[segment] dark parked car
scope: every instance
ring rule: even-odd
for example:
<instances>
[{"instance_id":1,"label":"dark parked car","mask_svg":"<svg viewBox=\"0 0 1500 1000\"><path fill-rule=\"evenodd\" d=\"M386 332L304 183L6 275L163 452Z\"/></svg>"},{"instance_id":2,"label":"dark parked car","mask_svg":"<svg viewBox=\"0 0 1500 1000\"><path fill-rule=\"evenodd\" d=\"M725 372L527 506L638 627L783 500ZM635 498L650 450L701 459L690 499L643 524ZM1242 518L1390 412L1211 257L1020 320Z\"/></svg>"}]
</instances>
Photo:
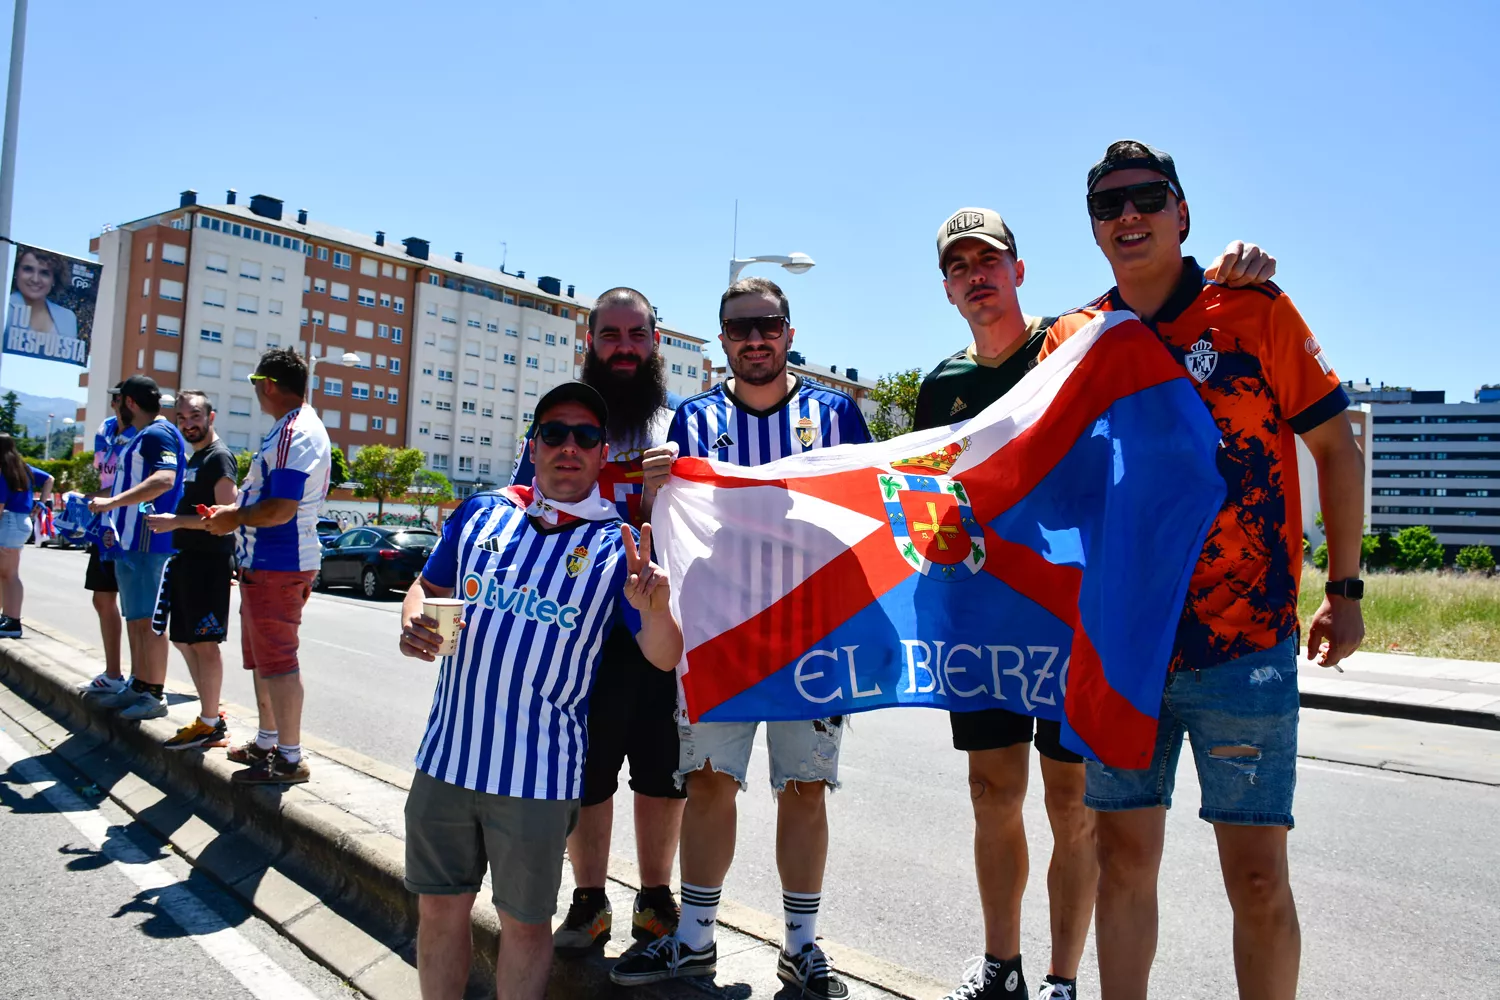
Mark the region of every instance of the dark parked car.
<instances>
[{"instance_id":1,"label":"dark parked car","mask_svg":"<svg viewBox=\"0 0 1500 1000\"><path fill-rule=\"evenodd\" d=\"M390 589L407 590L420 573L439 536L431 530L400 527L367 526L350 530L324 543L320 573L314 584L318 588L345 586L353 587L368 597L374 597Z\"/></svg>"}]
</instances>

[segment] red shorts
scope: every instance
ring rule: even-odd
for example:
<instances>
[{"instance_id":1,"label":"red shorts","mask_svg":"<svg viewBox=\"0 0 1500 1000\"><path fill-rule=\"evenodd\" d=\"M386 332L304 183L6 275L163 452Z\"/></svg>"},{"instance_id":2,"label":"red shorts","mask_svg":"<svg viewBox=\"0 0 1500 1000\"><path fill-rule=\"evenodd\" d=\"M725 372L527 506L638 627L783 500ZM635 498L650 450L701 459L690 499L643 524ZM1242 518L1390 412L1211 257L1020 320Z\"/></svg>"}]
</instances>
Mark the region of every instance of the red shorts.
<instances>
[{"instance_id":1,"label":"red shorts","mask_svg":"<svg viewBox=\"0 0 1500 1000\"><path fill-rule=\"evenodd\" d=\"M316 571L241 570L239 591L240 599L242 656L244 669L254 670L263 678L289 674L298 671L299 630L303 608L309 598Z\"/></svg>"}]
</instances>

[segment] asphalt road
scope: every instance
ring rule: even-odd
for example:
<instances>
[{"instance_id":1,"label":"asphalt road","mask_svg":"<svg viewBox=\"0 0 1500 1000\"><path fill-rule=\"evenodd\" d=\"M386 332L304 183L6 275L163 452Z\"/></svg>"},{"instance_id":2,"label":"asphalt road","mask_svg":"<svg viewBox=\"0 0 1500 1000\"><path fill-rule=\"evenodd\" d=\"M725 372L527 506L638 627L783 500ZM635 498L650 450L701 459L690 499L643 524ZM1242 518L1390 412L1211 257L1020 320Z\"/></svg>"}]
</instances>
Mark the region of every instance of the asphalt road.
<instances>
[{"instance_id":1,"label":"asphalt road","mask_svg":"<svg viewBox=\"0 0 1500 1000\"><path fill-rule=\"evenodd\" d=\"M1406 760L1410 770L1466 774L1493 782L1500 773L1500 733L1304 710L1301 763L1291 864L1304 935L1302 998L1484 996L1500 978L1500 790L1498 786L1346 765L1338 758ZM983 943L972 865L972 830L964 757L951 749L946 717L930 710L909 709L858 716L846 736L841 772L845 787L831 798L832 845L820 931L828 938L949 982ZM371 601L337 592L313 596L303 625L306 731L408 769L425 722L437 667L396 655L398 597ZM1163 870L1161 933L1153 995L1192 998L1234 996L1229 909L1223 896L1211 828L1196 818L1197 782L1190 763L1180 769ZM739 849L724 895L762 911L778 914L781 900L774 865L774 812L763 749L752 760L752 792L742 797ZM82 586L84 554L27 549L22 561L27 613L97 643L95 619ZM1030 980L1039 983L1047 960L1046 860L1051 847L1035 768L1026 813L1034 876L1025 897L1023 951ZM252 705L250 679L240 670L237 631L226 646L226 699ZM630 825L623 795L618 805L615 852L631 856ZM1084 996L1098 996L1091 944L1082 977ZM186 669L174 653L172 675L185 681Z\"/></svg>"}]
</instances>

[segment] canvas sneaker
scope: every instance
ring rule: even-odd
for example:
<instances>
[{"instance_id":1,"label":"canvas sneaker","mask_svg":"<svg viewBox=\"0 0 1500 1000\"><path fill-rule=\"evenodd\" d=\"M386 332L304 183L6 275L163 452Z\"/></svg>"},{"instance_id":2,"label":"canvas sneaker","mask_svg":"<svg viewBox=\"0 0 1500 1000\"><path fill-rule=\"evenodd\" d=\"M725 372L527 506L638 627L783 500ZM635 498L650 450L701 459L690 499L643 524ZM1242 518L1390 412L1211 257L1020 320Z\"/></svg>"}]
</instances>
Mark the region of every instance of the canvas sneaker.
<instances>
[{"instance_id":1,"label":"canvas sneaker","mask_svg":"<svg viewBox=\"0 0 1500 1000\"><path fill-rule=\"evenodd\" d=\"M129 681L125 677L113 678L106 673L101 673L92 679L77 686L76 690L84 697L90 699L96 698L105 694L114 694L125 690L129 685Z\"/></svg>"},{"instance_id":2,"label":"canvas sneaker","mask_svg":"<svg viewBox=\"0 0 1500 1000\"><path fill-rule=\"evenodd\" d=\"M636 942L645 943L676 933L681 913L668 885L642 888L635 896L632 924L632 936Z\"/></svg>"},{"instance_id":3,"label":"canvas sneaker","mask_svg":"<svg viewBox=\"0 0 1500 1000\"><path fill-rule=\"evenodd\" d=\"M310 771L305 757L294 764L287 761L281 754L279 748L267 754L265 758L247 768L232 775L231 782L238 785L255 784L294 784L309 781Z\"/></svg>"},{"instance_id":4,"label":"canvas sneaker","mask_svg":"<svg viewBox=\"0 0 1500 1000\"><path fill-rule=\"evenodd\" d=\"M605 890L600 888L574 888L571 904L563 924L554 932L553 939L554 951L566 955L582 955L610 940L612 923L612 910Z\"/></svg>"},{"instance_id":5,"label":"canvas sneaker","mask_svg":"<svg viewBox=\"0 0 1500 1000\"><path fill-rule=\"evenodd\" d=\"M228 742L227 722L221 712L213 726L205 725L200 718L196 718L187 726L180 728L174 736L164 741L162 748L173 751L195 749L203 749L226 746Z\"/></svg>"},{"instance_id":6,"label":"canvas sneaker","mask_svg":"<svg viewBox=\"0 0 1500 1000\"><path fill-rule=\"evenodd\" d=\"M963 982L943 1000L1007 1000L1028 996L1023 976L1017 970L1003 976L1003 964L982 955L973 959L965 971Z\"/></svg>"},{"instance_id":7,"label":"canvas sneaker","mask_svg":"<svg viewBox=\"0 0 1500 1000\"><path fill-rule=\"evenodd\" d=\"M621 986L643 985L676 978L711 977L716 973L717 950L715 942L711 942L704 950L696 951L685 946L676 935L672 934L631 950L621 957L610 972L611 982Z\"/></svg>"},{"instance_id":8,"label":"canvas sneaker","mask_svg":"<svg viewBox=\"0 0 1500 1000\"><path fill-rule=\"evenodd\" d=\"M1077 1000L1076 981L1057 980L1049 976L1037 995L1037 1000Z\"/></svg>"},{"instance_id":9,"label":"canvas sneaker","mask_svg":"<svg viewBox=\"0 0 1500 1000\"><path fill-rule=\"evenodd\" d=\"M6 616L0 616L0 638L22 638L22 627L20 619Z\"/></svg>"},{"instance_id":10,"label":"canvas sneaker","mask_svg":"<svg viewBox=\"0 0 1500 1000\"><path fill-rule=\"evenodd\" d=\"M831 966L821 948L815 943L807 943L798 956L782 951L778 956L777 975L780 980L801 990L801 997L841 1000L850 996L848 986L835 975Z\"/></svg>"},{"instance_id":11,"label":"canvas sneaker","mask_svg":"<svg viewBox=\"0 0 1500 1000\"><path fill-rule=\"evenodd\" d=\"M252 739L241 745L232 748L227 751L227 759L234 763L245 765L255 765L263 761L272 753L272 749L263 749Z\"/></svg>"},{"instance_id":12,"label":"canvas sneaker","mask_svg":"<svg viewBox=\"0 0 1500 1000\"><path fill-rule=\"evenodd\" d=\"M119 719L130 721L141 721L164 717L169 713L165 695L156 695L148 691L131 691L132 699L120 705Z\"/></svg>"}]
</instances>

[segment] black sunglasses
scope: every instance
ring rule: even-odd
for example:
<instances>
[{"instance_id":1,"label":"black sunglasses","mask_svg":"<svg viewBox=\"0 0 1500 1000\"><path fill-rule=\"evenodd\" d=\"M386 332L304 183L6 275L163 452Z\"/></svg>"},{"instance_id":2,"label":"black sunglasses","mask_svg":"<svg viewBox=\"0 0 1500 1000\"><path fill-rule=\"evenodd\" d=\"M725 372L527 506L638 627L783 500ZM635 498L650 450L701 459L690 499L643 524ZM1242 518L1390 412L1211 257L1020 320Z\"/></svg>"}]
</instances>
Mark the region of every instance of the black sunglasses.
<instances>
[{"instance_id":1,"label":"black sunglasses","mask_svg":"<svg viewBox=\"0 0 1500 1000\"><path fill-rule=\"evenodd\" d=\"M776 340L783 336L787 327L788 317L781 315L754 317L721 320L721 327L725 336L732 342L742 342L748 340L753 330L759 330L763 340Z\"/></svg>"},{"instance_id":2,"label":"black sunglasses","mask_svg":"<svg viewBox=\"0 0 1500 1000\"><path fill-rule=\"evenodd\" d=\"M1156 214L1166 207L1168 195L1178 193L1169 181L1161 180L1092 192L1087 197L1089 212L1096 221L1109 221L1119 218L1123 213L1125 203L1129 200L1141 214Z\"/></svg>"},{"instance_id":3,"label":"black sunglasses","mask_svg":"<svg viewBox=\"0 0 1500 1000\"><path fill-rule=\"evenodd\" d=\"M537 430L537 438L550 447L561 447L571 435L580 449L591 450L599 446L604 438L604 430L596 425L571 425L557 421L550 421L540 425Z\"/></svg>"}]
</instances>

